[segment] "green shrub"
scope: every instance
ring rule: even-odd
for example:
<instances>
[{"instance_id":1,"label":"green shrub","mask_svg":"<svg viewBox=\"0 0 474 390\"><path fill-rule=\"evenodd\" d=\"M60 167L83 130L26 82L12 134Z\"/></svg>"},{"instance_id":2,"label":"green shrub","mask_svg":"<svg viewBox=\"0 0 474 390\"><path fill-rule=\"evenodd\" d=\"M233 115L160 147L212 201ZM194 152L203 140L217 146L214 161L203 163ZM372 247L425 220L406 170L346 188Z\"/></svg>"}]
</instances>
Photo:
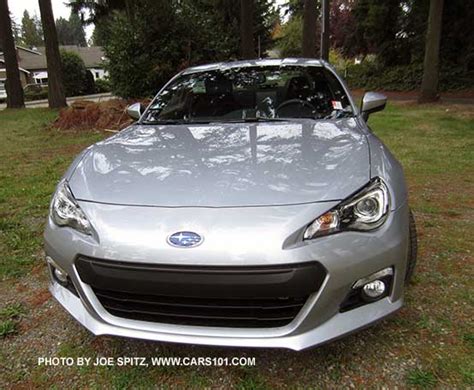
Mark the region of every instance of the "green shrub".
<instances>
[{"instance_id":1,"label":"green shrub","mask_svg":"<svg viewBox=\"0 0 474 390\"><path fill-rule=\"evenodd\" d=\"M24 87L24 95L25 101L30 101L46 99L48 98L48 87L43 85L35 84L30 84Z\"/></svg>"},{"instance_id":2,"label":"green shrub","mask_svg":"<svg viewBox=\"0 0 474 390\"><path fill-rule=\"evenodd\" d=\"M109 92L111 91L111 87L110 82L108 79L96 79L95 82L95 87L96 93L102 93Z\"/></svg>"},{"instance_id":3,"label":"green shrub","mask_svg":"<svg viewBox=\"0 0 474 390\"><path fill-rule=\"evenodd\" d=\"M90 70L86 70L86 74L84 82L84 85L83 94L94 94L96 91L94 76Z\"/></svg>"},{"instance_id":4,"label":"green shrub","mask_svg":"<svg viewBox=\"0 0 474 390\"><path fill-rule=\"evenodd\" d=\"M62 76L66 96L74 96L92 93L94 88L91 88L90 77L93 75L88 76L88 71L82 59L77 53L61 50Z\"/></svg>"},{"instance_id":5,"label":"green shrub","mask_svg":"<svg viewBox=\"0 0 474 390\"><path fill-rule=\"evenodd\" d=\"M171 25L172 13L168 18L161 14L150 15L147 13L145 18L136 19L132 25L125 14L116 13L110 18L108 42L104 49L109 60L107 67L113 91L115 95L127 98L134 98L154 95L157 91L176 71L179 67L179 62L182 58L181 51L183 45L172 36L175 30ZM156 33L155 37L150 37L150 25L155 26ZM147 22L156 18L156 22Z\"/></svg>"},{"instance_id":6,"label":"green shrub","mask_svg":"<svg viewBox=\"0 0 474 390\"><path fill-rule=\"evenodd\" d=\"M126 10L120 10L110 13L97 24L98 34L103 41L104 54L108 59L107 68L113 92L116 96L127 98L139 98L153 96L166 81L180 70L189 66L212 62L225 61L239 57L239 28L240 2L231 0L181 1L157 0L132 0ZM271 36L277 14L270 0L254 1L254 10L253 27L255 35L255 49L260 44L261 53L265 53L272 43Z\"/></svg>"},{"instance_id":7,"label":"green shrub","mask_svg":"<svg viewBox=\"0 0 474 390\"><path fill-rule=\"evenodd\" d=\"M339 66L339 71L345 78L351 89L379 90L394 91L406 91L417 90L420 88L423 75L423 64L419 63L389 67L383 67L375 61L365 61L361 64L346 64L342 70ZM442 68L440 72L439 87L441 91L468 89L474 87L474 76L471 72L467 72L458 67L449 67L447 66Z\"/></svg>"},{"instance_id":8,"label":"green shrub","mask_svg":"<svg viewBox=\"0 0 474 390\"><path fill-rule=\"evenodd\" d=\"M297 57L301 56L302 48L302 41L301 39L303 31L302 26L302 21L300 16L295 16L282 26L282 28L278 38L277 39L277 47L280 52L281 57Z\"/></svg>"}]
</instances>

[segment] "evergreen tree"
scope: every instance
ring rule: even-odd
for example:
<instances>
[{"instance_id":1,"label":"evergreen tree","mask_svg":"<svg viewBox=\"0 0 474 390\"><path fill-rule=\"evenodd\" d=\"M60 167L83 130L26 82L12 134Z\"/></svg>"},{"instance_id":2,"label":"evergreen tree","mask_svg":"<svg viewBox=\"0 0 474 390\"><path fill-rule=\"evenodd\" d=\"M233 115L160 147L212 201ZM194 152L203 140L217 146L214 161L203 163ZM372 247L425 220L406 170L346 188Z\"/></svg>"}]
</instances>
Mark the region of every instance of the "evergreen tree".
<instances>
[{"instance_id":1,"label":"evergreen tree","mask_svg":"<svg viewBox=\"0 0 474 390\"><path fill-rule=\"evenodd\" d=\"M16 21L12 14L11 16L11 24L12 32L15 44L16 45L22 45L21 32L21 27Z\"/></svg>"},{"instance_id":2,"label":"evergreen tree","mask_svg":"<svg viewBox=\"0 0 474 390\"><path fill-rule=\"evenodd\" d=\"M67 20L61 17L56 20L56 27L58 36L58 40L60 45L66 45L87 46L86 38L85 33L80 17L75 12L71 12L69 19Z\"/></svg>"},{"instance_id":3,"label":"evergreen tree","mask_svg":"<svg viewBox=\"0 0 474 390\"><path fill-rule=\"evenodd\" d=\"M21 41L23 45L30 48L35 47L41 46L44 44L43 40L43 36L40 22L36 15L32 17L30 16L29 11L25 10L22 17L21 26Z\"/></svg>"},{"instance_id":4,"label":"evergreen tree","mask_svg":"<svg viewBox=\"0 0 474 390\"><path fill-rule=\"evenodd\" d=\"M151 0L89 2L85 0L77 0L72 3L72 9L76 12L87 9L90 16L89 22L93 22L95 26L94 40L99 40L103 45L106 56L109 60L108 65L109 76L114 93L124 97L140 97L154 94L165 81L178 71L188 66L210 62L237 59L240 55L240 1L230 0ZM255 0L254 5L252 28L254 50L256 54L259 41L262 56L272 45L271 34L277 19L275 10L270 0Z\"/></svg>"}]
</instances>

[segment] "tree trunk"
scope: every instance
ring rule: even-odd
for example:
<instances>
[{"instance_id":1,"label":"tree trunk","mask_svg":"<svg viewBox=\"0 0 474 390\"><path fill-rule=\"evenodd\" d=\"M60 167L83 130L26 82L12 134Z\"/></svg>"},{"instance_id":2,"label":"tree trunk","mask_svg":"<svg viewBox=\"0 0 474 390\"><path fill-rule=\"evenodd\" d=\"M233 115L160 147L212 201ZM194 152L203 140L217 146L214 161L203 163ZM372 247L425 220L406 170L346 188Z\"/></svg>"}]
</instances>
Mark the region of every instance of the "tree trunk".
<instances>
[{"instance_id":1,"label":"tree trunk","mask_svg":"<svg viewBox=\"0 0 474 390\"><path fill-rule=\"evenodd\" d=\"M58 108L67 106L61 72L61 62L59 50L57 33L51 4L51 0L39 0L39 5L43 30L45 44L48 76L48 100L50 108Z\"/></svg>"},{"instance_id":2,"label":"tree trunk","mask_svg":"<svg viewBox=\"0 0 474 390\"><path fill-rule=\"evenodd\" d=\"M253 0L241 0L240 34L241 56L244 59L248 59L255 58L255 54L253 38Z\"/></svg>"},{"instance_id":3,"label":"tree trunk","mask_svg":"<svg viewBox=\"0 0 474 390\"><path fill-rule=\"evenodd\" d=\"M303 57L311 58L315 57L316 49L316 31L317 11L316 0L305 0L304 5L304 13L302 45L302 53Z\"/></svg>"},{"instance_id":4,"label":"tree trunk","mask_svg":"<svg viewBox=\"0 0 474 390\"><path fill-rule=\"evenodd\" d=\"M439 52L442 24L443 0L431 0L429 12L427 33L426 38L423 76L421 88L421 93L419 98L419 102L433 102L439 99L438 91L439 71Z\"/></svg>"},{"instance_id":5,"label":"tree trunk","mask_svg":"<svg viewBox=\"0 0 474 390\"><path fill-rule=\"evenodd\" d=\"M0 43L3 49L6 72L6 85L5 85L7 93L7 108L24 108L24 97L23 90L20 79L20 74L17 57L16 49L12 32L11 21L7 0L0 0Z\"/></svg>"}]
</instances>

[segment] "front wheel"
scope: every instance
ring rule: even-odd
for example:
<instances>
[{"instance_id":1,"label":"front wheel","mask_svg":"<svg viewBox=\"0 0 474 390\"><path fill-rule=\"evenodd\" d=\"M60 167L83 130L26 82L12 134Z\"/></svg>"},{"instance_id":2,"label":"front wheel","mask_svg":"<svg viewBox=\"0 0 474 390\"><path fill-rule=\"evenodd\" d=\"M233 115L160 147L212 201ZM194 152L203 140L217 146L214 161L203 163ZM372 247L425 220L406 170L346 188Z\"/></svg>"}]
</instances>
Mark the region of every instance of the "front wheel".
<instances>
[{"instance_id":1,"label":"front wheel","mask_svg":"<svg viewBox=\"0 0 474 390\"><path fill-rule=\"evenodd\" d=\"M408 252L407 267L405 277L405 284L408 284L411 280L412 276L413 276L417 260L417 251L418 247L417 233L415 221L412 211L410 209L409 214L409 243Z\"/></svg>"}]
</instances>

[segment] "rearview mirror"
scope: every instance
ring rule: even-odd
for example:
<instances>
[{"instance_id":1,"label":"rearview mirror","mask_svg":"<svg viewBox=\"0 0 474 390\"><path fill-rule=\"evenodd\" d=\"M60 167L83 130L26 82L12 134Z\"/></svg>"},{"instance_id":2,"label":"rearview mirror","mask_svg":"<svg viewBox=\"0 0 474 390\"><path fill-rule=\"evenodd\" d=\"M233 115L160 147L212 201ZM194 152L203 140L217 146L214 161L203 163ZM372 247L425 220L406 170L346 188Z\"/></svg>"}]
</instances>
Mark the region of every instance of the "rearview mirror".
<instances>
[{"instance_id":1,"label":"rearview mirror","mask_svg":"<svg viewBox=\"0 0 474 390\"><path fill-rule=\"evenodd\" d=\"M144 110L143 109L143 105L142 107L141 103L135 103L127 107L127 114L133 119L138 120L141 116Z\"/></svg>"},{"instance_id":2,"label":"rearview mirror","mask_svg":"<svg viewBox=\"0 0 474 390\"><path fill-rule=\"evenodd\" d=\"M382 94L374 92L368 92L363 95L361 106L361 114L364 120L368 119L369 115L375 112L383 110L385 108L387 101L387 97Z\"/></svg>"}]
</instances>

